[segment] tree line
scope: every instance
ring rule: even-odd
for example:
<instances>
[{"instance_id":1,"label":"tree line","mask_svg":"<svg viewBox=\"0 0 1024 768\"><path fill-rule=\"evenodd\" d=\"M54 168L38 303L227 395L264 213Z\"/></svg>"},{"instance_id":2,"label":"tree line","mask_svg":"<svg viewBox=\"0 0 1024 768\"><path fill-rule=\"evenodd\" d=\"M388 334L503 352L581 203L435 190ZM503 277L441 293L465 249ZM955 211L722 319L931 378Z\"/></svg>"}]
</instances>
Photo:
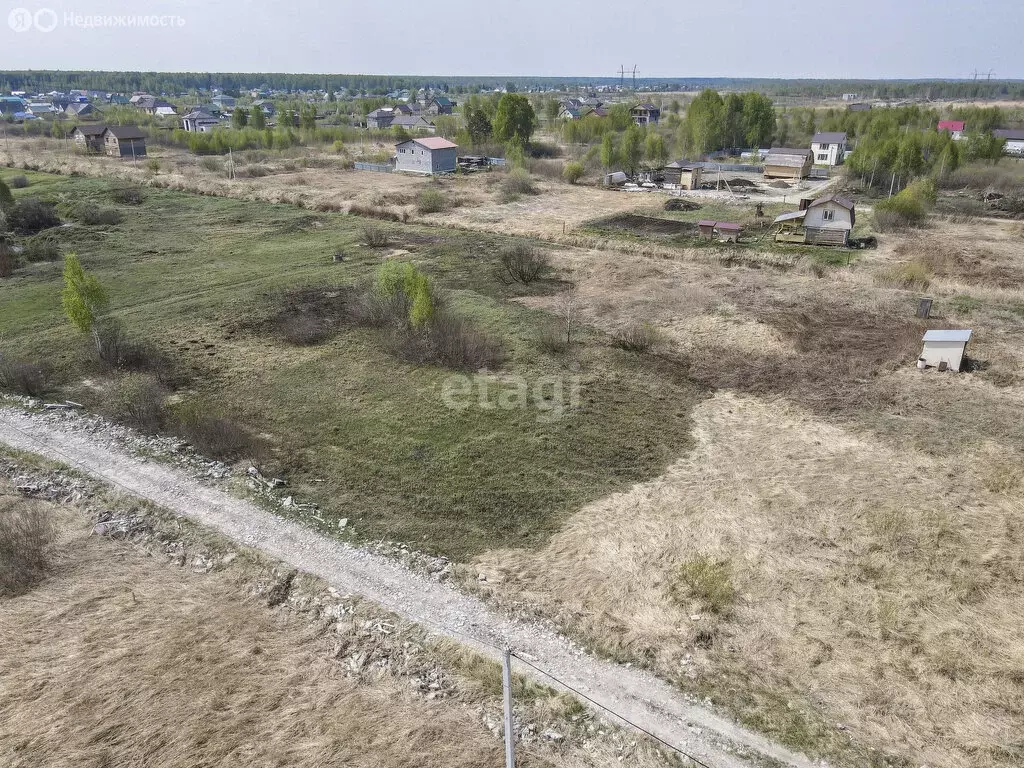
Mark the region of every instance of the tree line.
<instances>
[{"instance_id":1,"label":"tree line","mask_svg":"<svg viewBox=\"0 0 1024 768\"><path fill-rule=\"evenodd\" d=\"M254 89L336 92L344 88L352 92L383 95L393 90L426 88L455 93L474 93L484 89L495 89L572 92L620 84L617 77L519 77L513 82L478 76L421 76L342 74L184 72L180 73L34 70L0 72L0 86L4 91L21 90L44 92L71 89L98 90L126 93L145 91L156 93L207 93L216 88L233 95ZM637 85L649 91L683 91L701 88L729 91L754 91L776 97L836 98L845 93L857 93L861 99L1024 99L1024 82L1000 80L920 80L916 81L771 79L763 78L638 78Z\"/></svg>"}]
</instances>

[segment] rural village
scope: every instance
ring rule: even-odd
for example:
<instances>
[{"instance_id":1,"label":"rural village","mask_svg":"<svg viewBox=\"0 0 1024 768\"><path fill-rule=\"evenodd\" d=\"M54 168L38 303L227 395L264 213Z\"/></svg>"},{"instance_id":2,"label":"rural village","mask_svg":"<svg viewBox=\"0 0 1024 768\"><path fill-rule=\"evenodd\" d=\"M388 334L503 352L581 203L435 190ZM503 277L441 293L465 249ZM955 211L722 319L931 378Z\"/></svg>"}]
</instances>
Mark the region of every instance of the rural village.
<instances>
[{"instance_id":1,"label":"rural village","mask_svg":"<svg viewBox=\"0 0 1024 768\"><path fill-rule=\"evenodd\" d=\"M33 766L699 766L703 768L1013 768L1024 764L1024 92L1021 80L767 80L639 77L621 64L614 78L519 78L28 71L0 72L0 695L0 766Z\"/></svg>"}]
</instances>

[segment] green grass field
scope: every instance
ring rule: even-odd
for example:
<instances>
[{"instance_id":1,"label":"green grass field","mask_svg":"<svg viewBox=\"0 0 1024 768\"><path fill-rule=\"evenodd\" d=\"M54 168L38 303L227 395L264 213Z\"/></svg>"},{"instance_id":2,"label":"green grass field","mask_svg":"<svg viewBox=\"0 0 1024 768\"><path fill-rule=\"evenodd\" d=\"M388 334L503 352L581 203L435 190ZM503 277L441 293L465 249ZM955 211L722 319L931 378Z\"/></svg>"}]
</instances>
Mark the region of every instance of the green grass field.
<instances>
[{"instance_id":1,"label":"green grass field","mask_svg":"<svg viewBox=\"0 0 1024 768\"><path fill-rule=\"evenodd\" d=\"M58 201L62 210L85 201L122 210L124 221L117 226L68 225L53 232L65 252L75 251L111 294L112 310L131 334L151 340L188 374L180 395L200 407L228 416L266 439L272 448L271 468L284 474L299 497L319 503L331 529L336 518L348 518L359 539L391 538L461 559L491 548L539 546L582 504L657 475L689 446L691 408L701 394L674 363L613 348L608 339L585 327L573 352L551 356L539 350L536 336L554 318L510 300L521 294L562 290L555 277L519 290L504 285L493 276L499 238L389 223L392 245L427 272L458 312L501 341L508 358L498 375L523 377L529 392L524 407L494 407L509 388L489 379L489 402L481 407L476 390L468 407L451 410L441 396L452 371L402 363L388 350L386 332L370 329L345 330L318 347L290 346L263 322L275 309L281 293L302 285L349 285L370 278L389 250L362 246L366 219L152 189L140 206L116 206L107 181L30 174L31 185L16 196L35 194ZM104 376L92 360L91 346L66 321L60 309L61 262L29 264L0 284L0 352L52 362L68 394L97 405ZM569 403L572 383L580 382L578 403ZM338 250L347 256L340 264L331 260ZM561 381L565 391L557 398L554 381Z\"/></svg>"}]
</instances>

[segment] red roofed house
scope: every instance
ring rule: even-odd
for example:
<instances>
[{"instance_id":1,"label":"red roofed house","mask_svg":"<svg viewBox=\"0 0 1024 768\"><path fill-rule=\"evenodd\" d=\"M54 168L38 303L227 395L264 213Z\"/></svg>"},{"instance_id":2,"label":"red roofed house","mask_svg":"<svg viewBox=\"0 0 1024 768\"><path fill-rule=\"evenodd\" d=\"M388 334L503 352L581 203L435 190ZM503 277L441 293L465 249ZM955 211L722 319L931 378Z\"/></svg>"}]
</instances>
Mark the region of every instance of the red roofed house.
<instances>
[{"instance_id":1,"label":"red roofed house","mask_svg":"<svg viewBox=\"0 0 1024 768\"><path fill-rule=\"evenodd\" d=\"M965 122L963 121L945 120L947 121L940 121L937 126L937 130L941 132L945 131L950 133L953 140L962 140L965 129Z\"/></svg>"},{"instance_id":2,"label":"red roofed house","mask_svg":"<svg viewBox=\"0 0 1024 768\"><path fill-rule=\"evenodd\" d=\"M430 175L442 173L450 173L456 171L458 145L441 137L410 138L409 140L396 144L396 170Z\"/></svg>"}]
</instances>

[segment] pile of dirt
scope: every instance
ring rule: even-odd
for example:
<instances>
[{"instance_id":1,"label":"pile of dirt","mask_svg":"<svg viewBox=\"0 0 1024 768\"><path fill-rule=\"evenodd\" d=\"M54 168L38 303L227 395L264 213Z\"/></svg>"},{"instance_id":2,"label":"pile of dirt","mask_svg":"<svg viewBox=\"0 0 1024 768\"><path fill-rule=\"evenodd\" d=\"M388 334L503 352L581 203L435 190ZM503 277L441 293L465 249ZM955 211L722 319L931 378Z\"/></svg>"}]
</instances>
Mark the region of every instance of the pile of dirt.
<instances>
[{"instance_id":1,"label":"pile of dirt","mask_svg":"<svg viewBox=\"0 0 1024 768\"><path fill-rule=\"evenodd\" d=\"M638 235L656 236L695 235L699 229L694 223L663 219L627 213L612 216L592 222L589 226L598 229L623 231Z\"/></svg>"},{"instance_id":2,"label":"pile of dirt","mask_svg":"<svg viewBox=\"0 0 1024 768\"><path fill-rule=\"evenodd\" d=\"M695 202L681 198L671 198L664 203L664 210L669 211L693 211L698 210L702 207Z\"/></svg>"},{"instance_id":3,"label":"pile of dirt","mask_svg":"<svg viewBox=\"0 0 1024 768\"><path fill-rule=\"evenodd\" d=\"M733 187L755 187L757 186L756 182L745 178L737 177L738 178L729 179L727 183Z\"/></svg>"},{"instance_id":4,"label":"pile of dirt","mask_svg":"<svg viewBox=\"0 0 1024 768\"><path fill-rule=\"evenodd\" d=\"M780 180L777 180L771 183L767 186L777 189L790 189L791 185L784 181Z\"/></svg>"}]
</instances>

